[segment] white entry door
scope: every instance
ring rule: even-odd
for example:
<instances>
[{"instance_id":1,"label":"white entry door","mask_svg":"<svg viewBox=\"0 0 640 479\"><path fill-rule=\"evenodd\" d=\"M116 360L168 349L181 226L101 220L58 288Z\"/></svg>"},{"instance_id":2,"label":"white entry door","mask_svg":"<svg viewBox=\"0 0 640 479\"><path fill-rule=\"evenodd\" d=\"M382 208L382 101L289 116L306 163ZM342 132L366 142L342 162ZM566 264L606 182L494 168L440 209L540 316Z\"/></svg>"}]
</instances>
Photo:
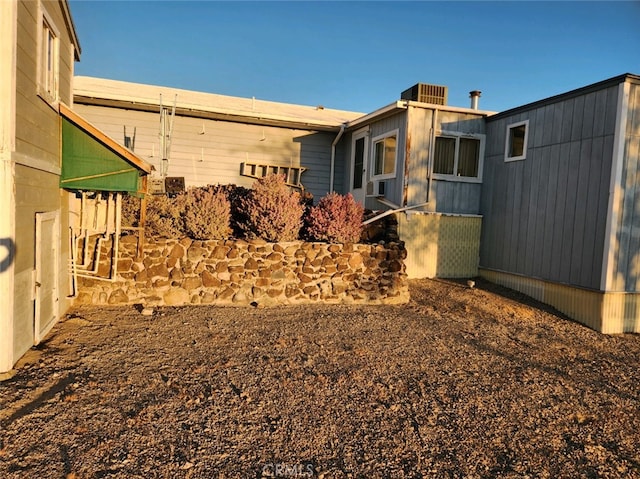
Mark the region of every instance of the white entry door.
<instances>
[{"instance_id":1,"label":"white entry door","mask_svg":"<svg viewBox=\"0 0 640 479\"><path fill-rule=\"evenodd\" d=\"M368 129L364 129L355 132L352 137L351 154L351 161L350 190L355 200L364 205L365 198L366 178L366 161L368 154L368 138L369 134Z\"/></svg>"},{"instance_id":2,"label":"white entry door","mask_svg":"<svg viewBox=\"0 0 640 479\"><path fill-rule=\"evenodd\" d=\"M59 302L58 284L60 235L59 230L59 215L57 211L36 214L35 289L35 305L34 344L38 344L46 335L58 320Z\"/></svg>"}]
</instances>

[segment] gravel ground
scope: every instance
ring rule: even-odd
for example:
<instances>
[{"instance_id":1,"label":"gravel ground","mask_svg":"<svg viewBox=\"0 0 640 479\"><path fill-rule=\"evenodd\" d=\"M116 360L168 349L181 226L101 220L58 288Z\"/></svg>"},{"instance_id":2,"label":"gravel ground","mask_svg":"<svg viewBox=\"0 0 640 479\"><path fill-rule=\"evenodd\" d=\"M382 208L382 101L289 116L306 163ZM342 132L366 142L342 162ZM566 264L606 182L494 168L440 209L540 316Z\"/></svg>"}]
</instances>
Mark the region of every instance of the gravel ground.
<instances>
[{"instance_id":1,"label":"gravel ground","mask_svg":"<svg viewBox=\"0 0 640 479\"><path fill-rule=\"evenodd\" d=\"M640 336L603 336L560 316L525 297L480 280L472 290L463 283L425 280L411 282L411 302L402 306L347 306L323 305L270 308L195 307L159 308L149 317L132 307L75 308L53 331L45 343L30 351L11 377L0 383L0 478L250 478L273 477L366 478L640 478Z\"/></svg>"}]
</instances>

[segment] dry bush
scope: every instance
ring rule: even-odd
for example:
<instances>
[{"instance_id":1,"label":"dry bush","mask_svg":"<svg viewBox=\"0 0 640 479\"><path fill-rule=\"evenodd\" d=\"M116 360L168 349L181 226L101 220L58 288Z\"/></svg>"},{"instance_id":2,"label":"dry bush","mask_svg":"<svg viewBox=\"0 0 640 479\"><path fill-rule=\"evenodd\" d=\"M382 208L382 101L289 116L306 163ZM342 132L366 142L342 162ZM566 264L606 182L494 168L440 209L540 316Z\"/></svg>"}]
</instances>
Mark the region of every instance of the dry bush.
<instances>
[{"instance_id":1,"label":"dry bush","mask_svg":"<svg viewBox=\"0 0 640 479\"><path fill-rule=\"evenodd\" d=\"M272 174L259 179L254 183L251 191L240 203L243 210L246 214L246 221L239 224L240 228L248 238L259 237L271 242L286 241L292 241L298 239L302 223L304 208L299 193L290 189L286 184L284 176Z\"/></svg>"},{"instance_id":2,"label":"dry bush","mask_svg":"<svg viewBox=\"0 0 640 479\"><path fill-rule=\"evenodd\" d=\"M148 236L159 238L181 238L186 236L184 221L183 217L185 208L186 194L181 194L171 198L165 195L149 195L148 198L145 231Z\"/></svg>"},{"instance_id":3,"label":"dry bush","mask_svg":"<svg viewBox=\"0 0 640 479\"><path fill-rule=\"evenodd\" d=\"M226 239L231 233L230 222L231 210L230 203L225 193L221 188L209 187L202 188L193 188L188 190L185 195L184 225L186 234L191 238L200 240L219 239Z\"/></svg>"},{"instance_id":4,"label":"dry bush","mask_svg":"<svg viewBox=\"0 0 640 479\"><path fill-rule=\"evenodd\" d=\"M355 200L351 194L341 195L333 192L322 198L317 205L310 208L305 218L306 228L306 234L311 240L335 243L354 243L359 241L362 234L363 206Z\"/></svg>"}]
</instances>

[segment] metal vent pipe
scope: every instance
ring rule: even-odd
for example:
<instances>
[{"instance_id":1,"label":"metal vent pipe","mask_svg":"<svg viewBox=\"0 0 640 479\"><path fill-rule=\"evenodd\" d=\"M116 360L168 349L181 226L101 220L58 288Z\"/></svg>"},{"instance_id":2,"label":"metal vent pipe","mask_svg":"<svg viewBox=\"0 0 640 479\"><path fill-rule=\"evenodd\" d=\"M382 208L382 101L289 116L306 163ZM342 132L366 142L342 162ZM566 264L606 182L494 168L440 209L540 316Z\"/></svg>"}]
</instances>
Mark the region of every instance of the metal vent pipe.
<instances>
[{"instance_id":1,"label":"metal vent pipe","mask_svg":"<svg viewBox=\"0 0 640 479\"><path fill-rule=\"evenodd\" d=\"M477 90L474 90L469 93L471 100L470 108L476 110L478 109L479 99L481 95L481 91Z\"/></svg>"}]
</instances>

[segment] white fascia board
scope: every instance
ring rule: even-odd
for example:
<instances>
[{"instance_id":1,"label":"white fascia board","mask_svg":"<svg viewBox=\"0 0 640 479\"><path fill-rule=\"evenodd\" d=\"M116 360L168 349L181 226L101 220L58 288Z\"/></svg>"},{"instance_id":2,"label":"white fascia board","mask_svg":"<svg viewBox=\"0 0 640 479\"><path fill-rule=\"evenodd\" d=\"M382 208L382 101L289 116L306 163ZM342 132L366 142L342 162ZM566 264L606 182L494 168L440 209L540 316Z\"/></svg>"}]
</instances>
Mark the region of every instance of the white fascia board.
<instances>
[{"instance_id":1,"label":"white fascia board","mask_svg":"<svg viewBox=\"0 0 640 479\"><path fill-rule=\"evenodd\" d=\"M618 100L612 157L611 175L606 223L605 240L601 273L600 290L606 292L612 289L614 277L615 251L617 247L617 227L618 219L621 213L618 207L622 199L622 175L624 159L625 141L630 91L630 83L625 81L619 85L618 94Z\"/></svg>"}]
</instances>

